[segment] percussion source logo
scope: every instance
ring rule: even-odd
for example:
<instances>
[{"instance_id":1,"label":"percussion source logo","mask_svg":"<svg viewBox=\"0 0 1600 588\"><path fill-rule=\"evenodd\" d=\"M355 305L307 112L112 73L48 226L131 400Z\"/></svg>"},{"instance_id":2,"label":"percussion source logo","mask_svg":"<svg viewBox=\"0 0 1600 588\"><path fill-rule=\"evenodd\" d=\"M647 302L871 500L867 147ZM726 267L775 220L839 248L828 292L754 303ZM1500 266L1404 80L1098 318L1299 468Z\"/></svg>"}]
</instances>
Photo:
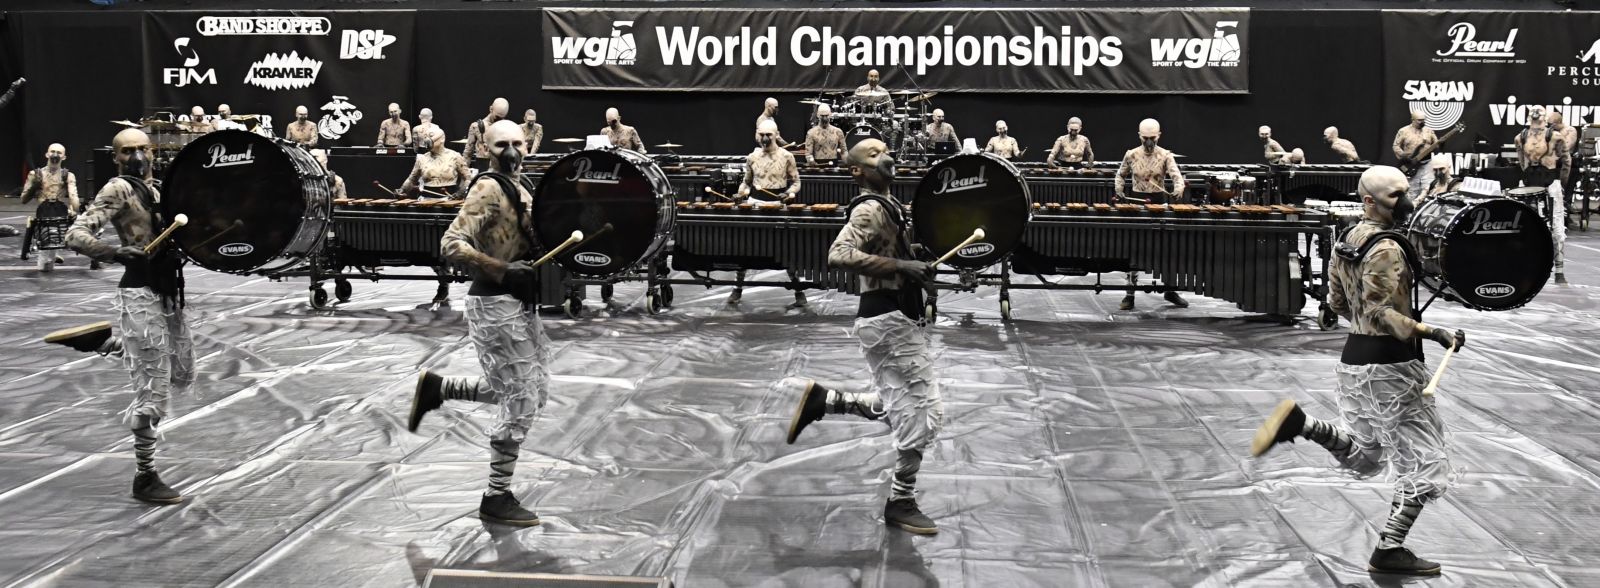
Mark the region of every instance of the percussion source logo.
<instances>
[{"instance_id":1,"label":"percussion source logo","mask_svg":"<svg viewBox=\"0 0 1600 588\"><path fill-rule=\"evenodd\" d=\"M612 262L611 258L605 254L588 252L579 253L574 256L574 261L582 265L594 267L600 267L608 265Z\"/></svg>"},{"instance_id":2,"label":"percussion source logo","mask_svg":"<svg viewBox=\"0 0 1600 588\"><path fill-rule=\"evenodd\" d=\"M299 56L297 52L293 51L287 55L269 53L263 59L252 64L243 82L270 90L299 89L307 88L315 83L323 63L319 61Z\"/></svg>"},{"instance_id":3,"label":"percussion source logo","mask_svg":"<svg viewBox=\"0 0 1600 588\"><path fill-rule=\"evenodd\" d=\"M936 195L952 193L987 187L988 183L985 176L986 167L979 167L976 175L969 177L957 177L957 172L954 167L947 167L939 171L939 186L931 193Z\"/></svg>"},{"instance_id":4,"label":"percussion source logo","mask_svg":"<svg viewBox=\"0 0 1600 588\"><path fill-rule=\"evenodd\" d=\"M565 179L569 181L574 181L581 183L618 184L621 180L621 163L618 163L611 171L592 171L593 163L589 158L585 157L575 161L573 174Z\"/></svg>"},{"instance_id":5,"label":"percussion source logo","mask_svg":"<svg viewBox=\"0 0 1600 588\"><path fill-rule=\"evenodd\" d=\"M229 167L243 165L249 165L254 163L253 152L253 145L248 146L243 153L230 154L224 144L218 143L211 146L208 150L210 161L202 165L203 168L210 168Z\"/></svg>"},{"instance_id":6,"label":"percussion source logo","mask_svg":"<svg viewBox=\"0 0 1600 588\"><path fill-rule=\"evenodd\" d=\"M1424 112L1425 118L1425 127L1438 130L1452 127L1460 121L1467 102L1473 100L1475 92L1474 82L1407 80L1404 85L1402 98L1408 102L1411 110Z\"/></svg>"}]
</instances>

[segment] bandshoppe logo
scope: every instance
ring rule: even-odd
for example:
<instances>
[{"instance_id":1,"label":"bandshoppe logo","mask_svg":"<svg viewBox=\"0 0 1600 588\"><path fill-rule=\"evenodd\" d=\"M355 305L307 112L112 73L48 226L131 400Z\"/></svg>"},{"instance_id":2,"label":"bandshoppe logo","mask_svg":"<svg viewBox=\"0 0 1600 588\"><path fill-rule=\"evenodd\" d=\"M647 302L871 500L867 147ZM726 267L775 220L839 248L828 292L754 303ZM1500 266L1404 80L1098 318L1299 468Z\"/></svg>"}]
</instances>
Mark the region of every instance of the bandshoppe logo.
<instances>
[{"instance_id":1,"label":"bandshoppe logo","mask_svg":"<svg viewBox=\"0 0 1600 588\"><path fill-rule=\"evenodd\" d=\"M299 56L297 52L292 51L287 55L280 55L276 53L269 53L263 59L252 64L248 70L243 82L270 90L301 89L309 87L315 83L323 63L319 61Z\"/></svg>"},{"instance_id":2,"label":"bandshoppe logo","mask_svg":"<svg viewBox=\"0 0 1600 588\"><path fill-rule=\"evenodd\" d=\"M1475 90L1474 82L1446 81L1406 80L1402 98L1407 101L1410 110L1423 112L1425 116L1425 127L1436 130L1451 128L1460 121L1467 103L1473 99Z\"/></svg>"},{"instance_id":3,"label":"bandshoppe logo","mask_svg":"<svg viewBox=\"0 0 1600 588\"><path fill-rule=\"evenodd\" d=\"M203 36L268 35L299 36L328 35L332 29L329 19L322 17L266 16L230 17L204 16L196 20L196 31Z\"/></svg>"},{"instance_id":4,"label":"bandshoppe logo","mask_svg":"<svg viewBox=\"0 0 1600 588\"><path fill-rule=\"evenodd\" d=\"M555 37L551 39L554 58L552 63L560 65L581 64L590 66L605 65L633 65L637 58L637 46L631 32L634 22L630 20L613 21L610 37Z\"/></svg>"},{"instance_id":5,"label":"bandshoppe logo","mask_svg":"<svg viewBox=\"0 0 1600 588\"><path fill-rule=\"evenodd\" d=\"M1440 62L1485 63L1522 63L1526 61L1516 59L1515 42L1519 29L1511 28L1503 40L1478 40L1476 26L1467 22L1458 22L1448 28L1445 35L1450 44L1444 49L1436 51L1433 61Z\"/></svg>"},{"instance_id":6,"label":"bandshoppe logo","mask_svg":"<svg viewBox=\"0 0 1600 588\"><path fill-rule=\"evenodd\" d=\"M1217 21L1212 38L1151 38L1152 67L1184 67L1195 69L1206 67L1235 67L1239 66L1242 49L1237 33L1238 21Z\"/></svg>"}]
</instances>

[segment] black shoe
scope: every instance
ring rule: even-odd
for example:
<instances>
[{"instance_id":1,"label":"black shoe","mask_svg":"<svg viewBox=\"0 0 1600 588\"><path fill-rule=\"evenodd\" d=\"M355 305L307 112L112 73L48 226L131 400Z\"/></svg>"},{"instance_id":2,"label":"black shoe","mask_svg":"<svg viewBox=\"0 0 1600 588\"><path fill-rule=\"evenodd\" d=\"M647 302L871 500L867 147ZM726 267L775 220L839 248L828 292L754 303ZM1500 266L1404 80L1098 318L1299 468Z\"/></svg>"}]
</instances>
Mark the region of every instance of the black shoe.
<instances>
[{"instance_id":1,"label":"black shoe","mask_svg":"<svg viewBox=\"0 0 1600 588\"><path fill-rule=\"evenodd\" d=\"M1278 443L1291 442L1303 431L1306 416L1293 399L1284 399L1274 410L1256 432L1251 445L1251 456L1260 457Z\"/></svg>"},{"instance_id":2,"label":"black shoe","mask_svg":"<svg viewBox=\"0 0 1600 588\"><path fill-rule=\"evenodd\" d=\"M182 501L182 496L162 481L157 472L153 471L137 472L132 485L132 496L140 501L158 504L174 504Z\"/></svg>"},{"instance_id":3,"label":"black shoe","mask_svg":"<svg viewBox=\"0 0 1600 588\"><path fill-rule=\"evenodd\" d=\"M441 391L443 381L443 377L424 370L419 375L414 391L411 409L408 419L408 431L415 432L419 426L423 416L428 412L442 406L443 398Z\"/></svg>"},{"instance_id":4,"label":"black shoe","mask_svg":"<svg viewBox=\"0 0 1600 588\"><path fill-rule=\"evenodd\" d=\"M795 293L795 300L793 306L797 308L804 307L806 306L808 302L806 294L802 291L797 290Z\"/></svg>"},{"instance_id":5,"label":"black shoe","mask_svg":"<svg viewBox=\"0 0 1600 588\"><path fill-rule=\"evenodd\" d=\"M1190 305L1175 291L1169 291L1164 294L1165 300L1179 308L1186 308Z\"/></svg>"},{"instance_id":6,"label":"black shoe","mask_svg":"<svg viewBox=\"0 0 1600 588\"><path fill-rule=\"evenodd\" d=\"M91 259L89 267L90 270L97 270L102 269L100 262L97 260Z\"/></svg>"},{"instance_id":7,"label":"black shoe","mask_svg":"<svg viewBox=\"0 0 1600 588\"><path fill-rule=\"evenodd\" d=\"M1387 549L1375 549L1369 561L1368 571L1378 573L1419 576L1432 576L1441 574L1441 566L1437 563L1418 557L1404 546Z\"/></svg>"},{"instance_id":8,"label":"black shoe","mask_svg":"<svg viewBox=\"0 0 1600 588\"><path fill-rule=\"evenodd\" d=\"M601 296L603 304L608 306L612 303L614 295L614 288L611 284L601 285Z\"/></svg>"},{"instance_id":9,"label":"black shoe","mask_svg":"<svg viewBox=\"0 0 1600 588\"><path fill-rule=\"evenodd\" d=\"M1554 274L1554 283L1557 285L1568 285L1568 282L1563 272L1559 272Z\"/></svg>"},{"instance_id":10,"label":"black shoe","mask_svg":"<svg viewBox=\"0 0 1600 588\"><path fill-rule=\"evenodd\" d=\"M897 527L912 533L926 535L936 534L938 530L936 525L932 519L921 512L914 498L906 498L902 499L892 500L887 502L884 515L886 524Z\"/></svg>"},{"instance_id":11,"label":"black shoe","mask_svg":"<svg viewBox=\"0 0 1600 588\"><path fill-rule=\"evenodd\" d=\"M736 286L730 294L726 302L729 305L734 305L739 303L742 297L742 288Z\"/></svg>"},{"instance_id":12,"label":"black shoe","mask_svg":"<svg viewBox=\"0 0 1600 588\"><path fill-rule=\"evenodd\" d=\"M96 352L111 337L112 329L110 322L103 321L95 323L59 330L46 335L44 339L45 343L54 343L70 347L81 352Z\"/></svg>"},{"instance_id":13,"label":"black shoe","mask_svg":"<svg viewBox=\"0 0 1600 588\"><path fill-rule=\"evenodd\" d=\"M449 300L449 286L445 284L440 284L437 288L433 303L438 304L446 304Z\"/></svg>"},{"instance_id":14,"label":"black shoe","mask_svg":"<svg viewBox=\"0 0 1600 588\"><path fill-rule=\"evenodd\" d=\"M787 444L793 444L804 429L811 423L821 419L825 416L825 407L828 393L828 389L818 384L813 380L807 380L794 414L792 418L787 437Z\"/></svg>"},{"instance_id":15,"label":"black shoe","mask_svg":"<svg viewBox=\"0 0 1600 588\"><path fill-rule=\"evenodd\" d=\"M1129 311L1135 309L1135 300L1134 295L1130 293L1123 298L1118 309L1124 311Z\"/></svg>"},{"instance_id":16,"label":"black shoe","mask_svg":"<svg viewBox=\"0 0 1600 588\"><path fill-rule=\"evenodd\" d=\"M501 494L483 496L480 507L479 514L483 520L507 525L525 527L537 526L542 522L534 512L523 507L511 492L506 492Z\"/></svg>"}]
</instances>

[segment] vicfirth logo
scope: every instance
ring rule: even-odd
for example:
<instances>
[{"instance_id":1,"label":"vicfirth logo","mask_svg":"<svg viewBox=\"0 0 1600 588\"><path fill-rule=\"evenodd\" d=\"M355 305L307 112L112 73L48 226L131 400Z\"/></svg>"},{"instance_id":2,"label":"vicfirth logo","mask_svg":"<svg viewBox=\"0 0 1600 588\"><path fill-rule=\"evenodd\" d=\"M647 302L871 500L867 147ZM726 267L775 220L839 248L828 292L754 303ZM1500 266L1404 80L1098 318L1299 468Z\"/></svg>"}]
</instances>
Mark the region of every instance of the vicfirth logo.
<instances>
[{"instance_id":1,"label":"vicfirth logo","mask_svg":"<svg viewBox=\"0 0 1600 588\"><path fill-rule=\"evenodd\" d=\"M1457 22L1447 30L1447 36L1451 41L1451 45L1448 49L1436 52L1437 56L1444 57L1515 58L1514 42L1518 32L1518 28L1511 28L1504 41L1477 41L1475 25L1465 22Z\"/></svg>"},{"instance_id":2,"label":"vicfirth logo","mask_svg":"<svg viewBox=\"0 0 1600 588\"><path fill-rule=\"evenodd\" d=\"M633 20L618 20L613 22L612 29L609 37L551 37L553 64L563 65L580 64L592 66L603 65L633 65L637 58L637 47L631 30L634 24Z\"/></svg>"},{"instance_id":3,"label":"vicfirth logo","mask_svg":"<svg viewBox=\"0 0 1600 588\"><path fill-rule=\"evenodd\" d=\"M1509 284L1499 283L1491 283L1478 286L1474 291L1477 295L1487 298L1503 298L1511 295L1515 293L1515 288Z\"/></svg>"},{"instance_id":4,"label":"vicfirth logo","mask_svg":"<svg viewBox=\"0 0 1600 588\"><path fill-rule=\"evenodd\" d=\"M580 264L593 267L599 267L609 265L613 260L605 254L588 252L579 253L574 256L574 261Z\"/></svg>"},{"instance_id":5,"label":"vicfirth logo","mask_svg":"<svg viewBox=\"0 0 1600 588\"><path fill-rule=\"evenodd\" d=\"M208 151L211 160L201 167L205 168L226 167L254 164L253 145L248 146L243 153L230 154L224 144L220 143L211 146Z\"/></svg>"},{"instance_id":6,"label":"vicfirth logo","mask_svg":"<svg viewBox=\"0 0 1600 588\"><path fill-rule=\"evenodd\" d=\"M1472 225L1462 232L1463 234L1476 235L1511 234L1520 232L1520 217L1522 213L1519 209L1510 221L1493 221L1490 211L1486 208L1481 208L1474 211L1471 219Z\"/></svg>"},{"instance_id":7,"label":"vicfirth logo","mask_svg":"<svg viewBox=\"0 0 1600 588\"><path fill-rule=\"evenodd\" d=\"M329 19L322 17L278 17L274 16L228 17L204 16L195 21L197 32L204 36L259 35L327 35L331 28Z\"/></svg>"},{"instance_id":8,"label":"vicfirth logo","mask_svg":"<svg viewBox=\"0 0 1600 588\"><path fill-rule=\"evenodd\" d=\"M232 257L242 256L251 254L254 250L253 245L245 243L230 243L221 246L216 250L220 255Z\"/></svg>"},{"instance_id":9,"label":"vicfirth logo","mask_svg":"<svg viewBox=\"0 0 1600 588\"><path fill-rule=\"evenodd\" d=\"M1238 21L1218 21L1215 26L1212 38L1151 38L1152 65L1156 67L1184 67L1195 69L1209 66L1216 67L1238 67L1242 53L1242 49L1237 33Z\"/></svg>"},{"instance_id":10,"label":"vicfirth logo","mask_svg":"<svg viewBox=\"0 0 1600 588\"><path fill-rule=\"evenodd\" d=\"M353 59L372 60L386 59L382 50L396 41L396 36L385 34L381 28L377 30L346 30L342 31L340 59L345 60Z\"/></svg>"},{"instance_id":11,"label":"vicfirth logo","mask_svg":"<svg viewBox=\"0 0 1600 588\"><path fill-rule=\"evenodd\" d=\"M618 163L611 171L592 171L593 163L589 158L585 157L575 161L573 174L565 179L569 181L574 181L581 183L619 184L621 179L620 175L622 164Z\"/></svg>"},{"instance_id":12,"label":"vicfirth logo","mask_svg":"<svg viewBox=\"0 0 1600 588\"><path fill-rule=\"evenodd\" d=\"M988 243L976 243L960 249L957 253L958 257L969 258L977 258L995 251L995 245Z\"/></svg>"},{"instance_id":13,"label":"vicfirth logo","mask_svg":"<svg viewBox=\"0 0 1600 588\"><path fill-rule=\"evenodd\" d=\"M162 68L163 84L175 87L182 87L192 84L205 84L216 85L217 81L214 68L207 68L203 74L194 68L201 62L196 50L189 48L191 37L181 37L174 40L174 48L184 59L183 66L179 68Z\"/></svg>"},{"instance_id":14,"label":"vicfirth logo","mask_svg":"<svg viewBox=\"0 0 1600 588\"><path fill-rule=\"evenodd\" d=\"M252 64L243 82L271 90L296 89L306 88L314 84L322 66L321 61L300 57L297 52L292 51L285 56L274 53L267 54L263 59Z\"/></svg>"},{"instance_id":15,"label":"vicfirth logo","mask_svg":"<svg viewBox=\"0 0 1600 588\"><path fill-rule=\"evenodd\" d=\"M1473 82L1412 80L1407 80L1404 85L1403 99L1407 101L1410 109L1423 112L1425 116L1425 124L1427 128L1438 130L1452 127L1460 121L1466 104L1474 98L1475 87Z\"/></svg>"},{"instance_id":16,"label":"vicfirth logo","mask_svg":"<svg viewBox=\"0 0 1600 588\"><path fill-rule=\"evenodd\" d=\"M957 171L952 167L947 167L940 171L939 178L939 185L932 193L936 195L957 192L985 187L988 186L985 175L987 166L979 166L977 176L967 177L957 177Z\"/></svg>"}]
</instances>

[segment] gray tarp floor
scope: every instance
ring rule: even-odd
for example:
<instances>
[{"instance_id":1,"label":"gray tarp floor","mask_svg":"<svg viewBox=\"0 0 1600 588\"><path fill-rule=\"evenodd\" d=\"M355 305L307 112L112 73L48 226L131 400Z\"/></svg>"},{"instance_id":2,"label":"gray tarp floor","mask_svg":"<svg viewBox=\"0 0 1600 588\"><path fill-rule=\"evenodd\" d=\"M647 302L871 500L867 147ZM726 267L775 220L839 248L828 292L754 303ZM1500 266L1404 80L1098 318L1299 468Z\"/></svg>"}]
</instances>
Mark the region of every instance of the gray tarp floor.
<instances>
[{"instance_id":1,"label":"gray tarp floor","mask_svg":"<svg viewBox=\"0 0 1600 588\"><path fill-rule=\"evenodd\" d=\"M483 525L474 513L487 474L485 440L493 409L453 402L428 417L417 435L404 431L403 418L418 369L473 376L480 372L458 308L434 313L417 305L431 296L430 282L357 283L355 299L330 312L308 310L303 281L283 283L190 270L190 308L201 376L194 395L177 397L158 460L166 479L190 497L181 505L155 509L127 497L134 466L129 433L117 420L131 393L120 363L39 343L41 335L59 327L107 318L118 269L89 273L78 256L54 274L40 275L15 260L20 238L0 239L0 457L0 584L79 586L409 586L436 568L671 576L680 586L1329 586L1398 584L1363 571L1390 496L1383 480L1354 481L1335 471L1323 450L1302 442L1255 461L1245 457L1251 432L1280 397L1298 397L1314 415L1333 415L1333 368L1344 334L1254 320L1225 302L1195 297L1190 309L1175 310L1144 294L1137 313L1118 313L1115 293L1017 291L1014 324L999 322L994 290L947 296L934 329L948 420L921 479L923 505L942 527L937 537L909 537L880 523L893 451L881 423L824 420L792 447L782 443L793 399L773 391L772 382L796 374L855 387L867 376L850 329L853 297L812 292L812 313L785 312L786 290L750 289L738 310L724 307L725 289L678 288L676 308L661 316L644 315L640 285L619 287L626 310L576 321L547 319L555 345L552 396L524 447L513 488L546 522L526 531ZM1597 586L1600 574L1600 235L1576 233L1568 245L1570 288L1550 286L1525 309L1495 314L1436 304L1429 321L1470 331L1469 348L1453 361L1439 396L1454 460L1468 470L1459 486L1424 512L1409 544L1447 569L1427 586Z\"/></svg>"}]
</instances>

